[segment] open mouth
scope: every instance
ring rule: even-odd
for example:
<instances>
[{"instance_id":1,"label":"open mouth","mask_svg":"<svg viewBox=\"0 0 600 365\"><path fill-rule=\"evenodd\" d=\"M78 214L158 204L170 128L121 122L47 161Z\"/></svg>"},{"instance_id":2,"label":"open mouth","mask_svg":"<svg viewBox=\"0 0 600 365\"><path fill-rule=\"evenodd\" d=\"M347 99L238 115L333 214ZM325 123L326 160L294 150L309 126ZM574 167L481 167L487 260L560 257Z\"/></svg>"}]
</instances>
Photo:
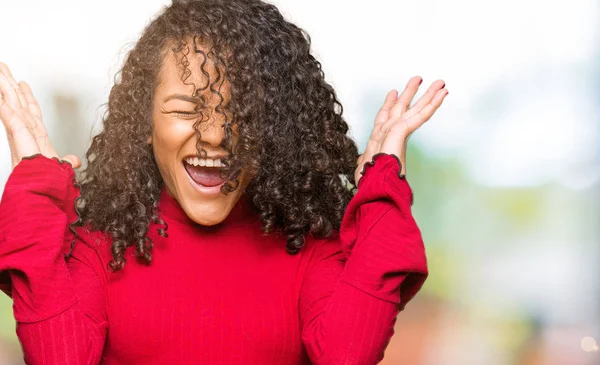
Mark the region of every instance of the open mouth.
<instances>
[{"instance_id":1,"label":"open mouth","mask_svg":"<svg viewBox=\"0 0 600 365\"><path fill-rule=\"evenodd\" d=\"M206 187L216 187L221 185L226 181L221 176L221 164L219 159L214 160L210 159L187 158L183 162L184 167L192 181L201 186Z\"/></svg>"}]
</instances>

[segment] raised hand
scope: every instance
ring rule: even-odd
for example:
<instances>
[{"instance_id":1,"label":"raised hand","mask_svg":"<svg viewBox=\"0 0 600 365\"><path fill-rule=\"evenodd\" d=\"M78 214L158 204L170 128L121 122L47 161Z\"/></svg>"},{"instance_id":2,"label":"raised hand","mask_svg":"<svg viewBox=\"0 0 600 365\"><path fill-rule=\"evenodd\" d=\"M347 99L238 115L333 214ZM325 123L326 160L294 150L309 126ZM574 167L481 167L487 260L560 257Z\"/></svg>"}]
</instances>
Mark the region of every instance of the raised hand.
<instances>
[{"instance_id":1,"label":"raised hand","mask_svg":"<svg viewBox=\"0 0 600 365\"><path fill-rule=\"evenodd\" d=\"M24 157L36 154L42 154L48 158L59 157L50 141L45 127L43 123L41 111L29 85L22 81L17 84L6 64L0 62L0 119L5 127L11 153L11 159L13 169ZM67 155L61 159L68 162L75 168L80 167L81 163L78 157L73 155Z\"/></svg>"},{"instance_id":2,"label":"raised hand","mask_svg":"<svg viewBox=\"0 0 600 365\"><path fill-rule=\"evenodd\" d=\"M415 104L411 106L412 101L422 82L422 77L416 76L410 79L405 89L399 96L395 89L388 92L383 105L377 114L372 132L364 152L357 160L357 168L355 172L355 181L357 185L361 177L364 163L371 161L374 155L378 153L394 154L399 158L402 165L402 174L406 174L406 150L408 139L412 133L429 120L442 103L448 92L445 88L445 82L441 80L434 81L427 91Z\"/></svg>"}]
</instances>

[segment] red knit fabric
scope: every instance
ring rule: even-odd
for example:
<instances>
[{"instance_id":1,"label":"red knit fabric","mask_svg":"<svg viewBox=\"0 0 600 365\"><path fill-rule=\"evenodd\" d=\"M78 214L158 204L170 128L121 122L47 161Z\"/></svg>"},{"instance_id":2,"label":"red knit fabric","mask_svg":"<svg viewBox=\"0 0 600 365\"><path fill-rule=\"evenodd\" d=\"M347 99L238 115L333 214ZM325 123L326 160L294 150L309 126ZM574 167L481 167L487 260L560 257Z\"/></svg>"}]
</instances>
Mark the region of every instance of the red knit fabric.
<instances>
[{"instance_id":1,"label":"red knit fabric","mask_svg":"<svg viewBox=\"0 0 600 365\"><path fill-rule=\"evenodd\" d=\"M65 260L74 236L69 229L69 223L75 221L74 200L80 192L73 186L74 173L70 165L40 156L22 160L9 177L0 205L0 278L3 290L12 295L18 335L29 364L361 364L375 364L380 361L392 335L397 314L421 287L427 275L425 252L420 232L411 214L412 192L404 176L399 176L399 161L394 155L380 154L366 167L357 193L348 206L340 231L325 240L308 236L305 245L296 256L287 254L282 234L262 235L259 221L244 196L223 223L212 227L199 226L190 221L176 201L163 190L159 206L160 215L168 225L166 238L157 235L158 225L152 224L149 233L154 242L153 263L149 266L136 261L130 247L125 268L115 273L108 271L111 240L106 234L80 228L71 256Z\"/></svg>"}]
</instances>

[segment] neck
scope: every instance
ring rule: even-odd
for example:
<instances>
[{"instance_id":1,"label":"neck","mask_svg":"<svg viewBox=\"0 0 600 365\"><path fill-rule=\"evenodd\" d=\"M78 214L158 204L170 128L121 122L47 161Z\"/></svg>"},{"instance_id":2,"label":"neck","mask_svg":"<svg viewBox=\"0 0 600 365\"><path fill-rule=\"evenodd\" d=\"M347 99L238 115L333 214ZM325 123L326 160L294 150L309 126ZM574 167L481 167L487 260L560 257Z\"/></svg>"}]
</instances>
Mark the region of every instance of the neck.
<instances>
[{"instance_id":1,"label":"neck","mask_svg":"<svg viewBox=\"0 0 600 365\"><path fill-rule=\"evenodd\" d=\"M212 226L204 226L197 223L189 218L177 200L168 193L167 189L163 187L160 197L158 208L159 213L162 217L167 219L168 223L174 222L180 224L191 226L207 230L219 230L228 227L234 227L248 224L257 220L257 215L254 211L249 198L246 194L242 194L226 218L221 222Z\"/></svg>"}]
</instances>

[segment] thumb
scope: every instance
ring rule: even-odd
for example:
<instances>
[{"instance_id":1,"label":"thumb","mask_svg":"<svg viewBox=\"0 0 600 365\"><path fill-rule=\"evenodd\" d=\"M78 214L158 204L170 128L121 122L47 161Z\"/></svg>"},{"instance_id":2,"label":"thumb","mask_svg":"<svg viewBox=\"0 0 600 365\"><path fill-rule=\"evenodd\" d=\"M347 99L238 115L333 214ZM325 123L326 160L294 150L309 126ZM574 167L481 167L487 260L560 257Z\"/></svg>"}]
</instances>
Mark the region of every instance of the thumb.
<instances>
[{"instance_id":1,"label":"thumb","mask_svg":"<svg viewBox=\"0 0 600 365\"><path fill-rule=\"evenodd\" d=\"M66 161L70 163L74 169L81 167L81 162L79 158L77 156L73 155L67 155L61 158L63 159L60 160Z\"/></svg>"}]
</instances>

